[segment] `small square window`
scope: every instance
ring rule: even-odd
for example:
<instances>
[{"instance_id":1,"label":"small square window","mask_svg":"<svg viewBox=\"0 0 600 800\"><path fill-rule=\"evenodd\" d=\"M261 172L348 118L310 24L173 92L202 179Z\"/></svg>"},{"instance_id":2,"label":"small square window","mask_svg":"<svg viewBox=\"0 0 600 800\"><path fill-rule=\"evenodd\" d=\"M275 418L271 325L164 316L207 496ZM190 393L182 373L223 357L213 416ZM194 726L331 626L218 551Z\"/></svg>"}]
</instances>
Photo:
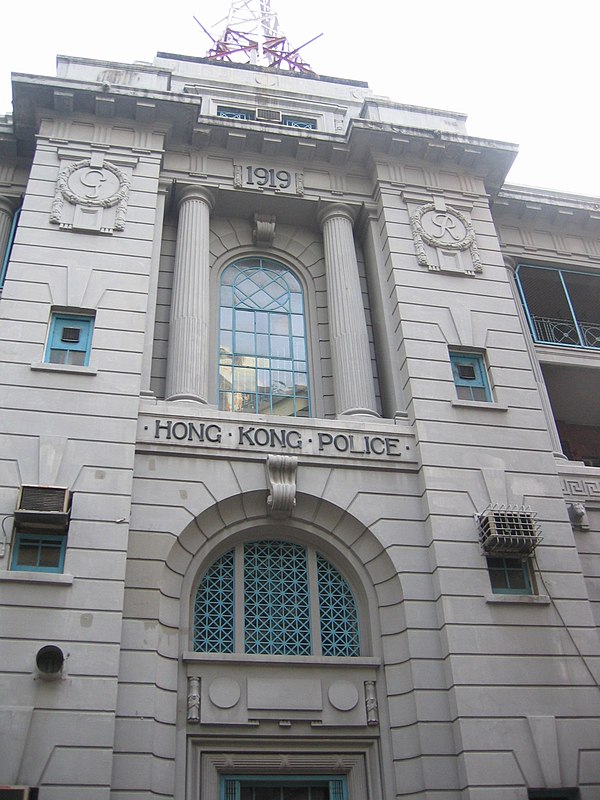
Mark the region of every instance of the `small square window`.
<instances>
[{"instance_id":1,"label":"small square window","mask_svg":"<svg viewBox=\"0 0 600 800\"><path fill-rule=\"evenodd\" d=\"M530 560L526 558L493 556L487 558L487 562L491 585L493 593L531 595L533 592L530 565Z\"/></svg>"},{"instance_id":2,"label":"small square window","mask_svg":"<svg viewBox=\"0 0 600 800\"><path fill-rule=\"evenodd\" d=\"M464 353L456 351L450 351L450 361L458 399L491 402L491 395L488 382L483 355L472 353Z\"/></svg>"},{"instance_id":3,"label":"small square window","mask_svg":"<svg viewBox=\"0 0 600 800\"><path fill-rule=\"evenodd\" d=\"M83 366L88 366L91 348L91 342L93 326L93 318L89 316L74 316L59 314L53 314L50 325L50 330L45 357L47 363Z\"/></svg>"},{"instance_id":4,"label":"small square window","mask_svg":"<svg viewBox=\"0 0 600 800\"><path fill-rule=\"evenodd\" d=\"M61 573L63 569L67 538L66 533L40 532L35 532L23 530L17 530L12 555L11 569L19 571L54 572Z\"/></svg>"}]
</instances>

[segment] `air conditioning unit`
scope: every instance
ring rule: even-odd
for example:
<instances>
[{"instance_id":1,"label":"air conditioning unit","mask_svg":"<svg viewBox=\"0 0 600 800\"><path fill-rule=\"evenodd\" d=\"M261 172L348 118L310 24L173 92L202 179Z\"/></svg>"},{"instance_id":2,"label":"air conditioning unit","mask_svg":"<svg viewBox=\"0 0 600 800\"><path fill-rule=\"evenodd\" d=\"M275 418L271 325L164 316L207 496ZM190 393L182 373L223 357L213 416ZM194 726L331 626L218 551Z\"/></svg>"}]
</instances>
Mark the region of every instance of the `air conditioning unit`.
<instances>
[{"instance_id":1,"label":"air conditioning unit","mask_svg":"<svg viewBox=\"0 0 600 800\"><path fill-rule=\"evenodd\" d=\"M38 787L16 786L12 786L0 785L0 800L37 800L38 796Z\"/></svg>"},{"instance_id":2,"label":"air conditioning unit","mask_svg":"<svg viewBox=\"0 0 600 800\"><path fill-rule=\"evenodd\" d=\"M37 524L49 527L66 529L69 522L72 499L72 495L68 488L31 485L23 485L20 490L15 516L15 521L19 524Z\"/></svg>"},{"instance_id":3,"label":"air conditioning unit","mask_svg":"<svg viewBox=\"0 0 600 800\"><path fill-rule=\"evenodd\" d=\"M524 507L495 505L491 505L476 517L478 524L482 548L486 554L530 555L537 546L542 540L536 516L530 509Z\"/></svg>"},{"instance_id":4,"label":"air conditioning unit","mask_svg":"<svg viewBox=\"0 0 600 800\"><path fill-rule=\"evenodd\" d=\"M281 112L273 110L268 109L264 109L258 108L256 112L256 119L266 121L280 123L282 118Z\"/></svg>"}]
</instances>

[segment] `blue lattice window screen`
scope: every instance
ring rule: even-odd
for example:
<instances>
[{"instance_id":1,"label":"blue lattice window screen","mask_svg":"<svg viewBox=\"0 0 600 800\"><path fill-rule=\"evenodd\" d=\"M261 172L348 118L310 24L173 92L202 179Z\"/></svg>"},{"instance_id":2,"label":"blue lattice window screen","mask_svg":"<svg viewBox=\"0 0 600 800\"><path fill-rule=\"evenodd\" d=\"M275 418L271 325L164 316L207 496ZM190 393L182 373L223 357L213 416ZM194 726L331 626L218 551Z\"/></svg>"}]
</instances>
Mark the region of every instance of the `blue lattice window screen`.
<instances>
[{"instance_id":1,"label":"blue lattice window screen","mask_svg":"<svg viewBox=\"0 0 600 800\"><path fill-rule=\"evenodd\" d=\"M197 590L194 603L193 649L198 652L233 653L240 649L249 654L278 655L314 655L352 657L361 654L357 605L349 585L333 565L313 550L291 542L264 540L239 545L216 560L203 576ZM235 635L235 617L243 620L244 630ZM315 615L311 618L311 594L319 600L313 604ZM320 628L321 649L314 650ZM236 579L235 570L236 560L242 573Z\"/></svg>"},{"instance_id":2,"label":"blue lattice window screen","mask_svg":"<svg viewBox=\"0 0 600 800\"><path fill-rule=\"evenodd\" d=\"M277 262L261 258L247 258L233 263L224 270L221 281L219 335L219 368L220 408L229 411L242 411L290 416L310 416L310 408L304 302L302 287L292 272Z\"/></svg>"},{"instance_id":3,"label":"blue lattice window screen","mask_svg":"<svg viewBox=\"0 0 600 800\"><path fill-rule=\"evenodd\" d=\"M335 568L319 554L317 554L317 565L322 654L326 656L358 656L360 652L359 629L356 604L352 593L347 583Z\"/></svg>"},{"instance_id":4,"label":"blue lattice window screen","mask_svg":"<svg viewBox=\"0 0 600 800\"><path fill-rule=\"evenodd\" d=\"M205 574L197 590L194 607L194 637L193 646L195 651L226 653L234 653L234 549L217 559Z\"/></svg>"},{"instance_id":5,"label":"blue lattice window screen","mask_svg":"<svg viewBox=\"0 0 600 800\"><path fill-rule=\"evenodd\" d=\"M310 593L309 589L307 555L305 548L289 542L264 541L247 544L244 549L245 643L246 653L260 654L311 655Z\"/></svg>"}]
</instances>

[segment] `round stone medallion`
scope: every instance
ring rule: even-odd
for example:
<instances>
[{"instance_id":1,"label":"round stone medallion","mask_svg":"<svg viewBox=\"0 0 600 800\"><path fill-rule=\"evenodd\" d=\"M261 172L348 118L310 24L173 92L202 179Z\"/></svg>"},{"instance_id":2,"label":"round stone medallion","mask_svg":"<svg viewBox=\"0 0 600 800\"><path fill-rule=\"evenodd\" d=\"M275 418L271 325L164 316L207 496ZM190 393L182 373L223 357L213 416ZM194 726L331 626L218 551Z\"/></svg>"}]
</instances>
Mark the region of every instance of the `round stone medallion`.
<instances>
[{"instance_id":1,"label":"round stone medallion","mask_svg":"<svg viewBox=\"0 0 600 800\"><path fill-rule=\"evenodd\" d=\"M208 693L210 699L215 706L224 709L230 708L236 705L240 699L241 693L240 687L236 680L228 678L217 678L211 683Z\"/></svg>"},{"instance_id":2,"label":"round stone medallion","mask_svg":"<svg viewBox=\"0 0 600 800\"><path fill-rule=\"evenodd\" d=\"M350 711L357 705L359 698L359 694L357 689L353 684L348 681L337 681L329 687L328 696L331 705L338 710L343 711Z\"/></svg>"}]
</instances>

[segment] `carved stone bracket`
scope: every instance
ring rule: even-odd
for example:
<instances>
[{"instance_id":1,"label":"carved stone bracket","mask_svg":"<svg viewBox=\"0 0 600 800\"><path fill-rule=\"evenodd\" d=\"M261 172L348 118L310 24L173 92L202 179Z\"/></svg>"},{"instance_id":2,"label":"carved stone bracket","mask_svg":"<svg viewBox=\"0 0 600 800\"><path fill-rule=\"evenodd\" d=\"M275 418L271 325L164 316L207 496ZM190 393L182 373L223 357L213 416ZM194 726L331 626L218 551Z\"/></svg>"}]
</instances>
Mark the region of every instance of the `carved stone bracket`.
<instances>
[{"instance_id":1,"label":"carved stone bracket","mask_svg":"<svg viewBox=\"0 0 600 800\"><path fill-rule=\"evenodd\" d=\"M267 498L268 513L274 518L279 519L286 518L290 516L296 503L296 476L298 461L296 457L291 456L270 454L267 458L266 467L267 477L270 493Z\"/></svg>"},{"instance_id":2,"label":"carved stone bracket","mask_svg":"<svg viewBox=\"0 0 600 800\"><path fill-rule=\"evenodd\" d=\"M580 502L571 502L567 507L571 524L574 530L581 531L590 531L590 525L584 503Z\"/></svg>"},{"instance_id":3,"label":"carved stone bracket","mask_svg":"<svg viewBox=\"0 0 600 800\"><path fill-rule=\"evenodd\" d=\"M124 229L126 217L130 186L129 178L123 170L108 161L104 160L103 154L94 153L92 157L72 163L60 170L49 221L64 230L84 230L110 234Z\"/></svg>"},{"instance_id":4,"label":"carved stone bracket","mask_svg":"<svg viewBox=\"0 0 600 800\"><path fill-rule=\"evenodd\" d=\"M367 681L364 683L365 691L365 700L367 719L367 725L371 726L375 726L379 725L378 705L376 691L376 681Z\"/></svg>"},{"instance_id":5,"label":"carved stone bracket","mask_svg":"<svg viewBox=\"0 0 600 800\"><path fill-rule=\"evenodd\" d=\"M253 220L253 228L252 232L254 244L261 245L269 247L273 244L275 233L276 217L255 212Z\"/></svg>"},{"instance_id":6,"label":"carved stone bracket","mask_svg":"<svg viewBox=\"0 0 600 800\"><path fill-rule=\"evenodd\" d=\"M200 678L197 676L190 676L188 679L187 715L188 722L193 723L198 723L200 718Z\"/></svg>"},{"instance_id":7,"label":"carved stone bracket","mask_svg":"<svg viewBox=\"0 0 600 800\"><path fill-rule=\"evenodd\" d=\"M419 264L433 271L461 272L465 274L482 273L482 264L475 238L475 233L471 222L461 211L446 204L439 197L433 202L422 205L409 216ZM460 255L468 253L467 260Z\"/></svg>"}]
</instances>

